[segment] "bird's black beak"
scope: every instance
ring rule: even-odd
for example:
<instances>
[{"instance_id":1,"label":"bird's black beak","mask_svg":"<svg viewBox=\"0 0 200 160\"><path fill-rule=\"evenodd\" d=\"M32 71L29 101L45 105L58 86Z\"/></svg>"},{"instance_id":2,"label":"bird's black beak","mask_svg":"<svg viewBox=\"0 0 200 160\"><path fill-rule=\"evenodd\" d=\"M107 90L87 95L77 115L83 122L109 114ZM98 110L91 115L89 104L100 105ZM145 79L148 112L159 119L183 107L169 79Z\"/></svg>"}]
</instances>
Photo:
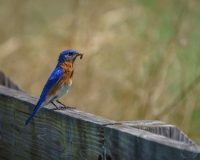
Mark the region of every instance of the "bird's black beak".
<instances>
[{"instance_id":1,"label":"bird's black beak","mask_svg":"<svg viewBox=\"0 0 200 160\"><path fill-rule=\"evenodd\" d=\"M79 55L81 60L83 57L84 53L80 53L78 51L74 58L73 60L75 60Z\"/></svg>"},{"instance_id":2,"label":"bird's black beak","mask_svg":"<svg viewBox=\"0 0 200 160\"><path fill-rule=\"evenodd\" d=\"M80 60L81 58L82 60L84 53L78 53L77 57L78 56L80 56Z\"/></svg>"}]
</instances>

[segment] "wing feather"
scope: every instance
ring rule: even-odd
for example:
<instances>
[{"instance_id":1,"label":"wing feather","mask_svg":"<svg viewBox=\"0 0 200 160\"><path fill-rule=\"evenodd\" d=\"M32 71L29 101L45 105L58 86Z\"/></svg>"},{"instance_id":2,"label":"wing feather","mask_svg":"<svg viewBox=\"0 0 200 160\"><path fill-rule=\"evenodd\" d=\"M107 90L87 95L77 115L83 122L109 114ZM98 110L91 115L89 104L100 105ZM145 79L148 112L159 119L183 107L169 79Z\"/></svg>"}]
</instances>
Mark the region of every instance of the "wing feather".
<instances>
[{"instance_id":1,"label":"wing feather","mask_svg":"<svg viewBox=\"0 0 200 160\"><path fill-rule=\"evenodd\" d=\"M48 92L59 80L62 76L64 72L64 70L62 68L58 67L56 67L48 79L47 82L44 87L40 96L40 98L37 104L29 117L26 122L26 126L27 125L36 113L41 107L43 103L44 101L45 103L46 97L46 96Z\"/></svg>"},{"instance_id":2,"label":"wing feather","mask_svg":"<svg viewBox=\"0 0 200 160\"><path fill-rule=\"evenodd\" d=\"M40 96L40 99L46 98L46 96L48 92L58 81L62 76L64 74L64 70L62 68L58 67L52 72L52 73L47 81L47 83L46 83Z\"/></svg>"}]
</instances>

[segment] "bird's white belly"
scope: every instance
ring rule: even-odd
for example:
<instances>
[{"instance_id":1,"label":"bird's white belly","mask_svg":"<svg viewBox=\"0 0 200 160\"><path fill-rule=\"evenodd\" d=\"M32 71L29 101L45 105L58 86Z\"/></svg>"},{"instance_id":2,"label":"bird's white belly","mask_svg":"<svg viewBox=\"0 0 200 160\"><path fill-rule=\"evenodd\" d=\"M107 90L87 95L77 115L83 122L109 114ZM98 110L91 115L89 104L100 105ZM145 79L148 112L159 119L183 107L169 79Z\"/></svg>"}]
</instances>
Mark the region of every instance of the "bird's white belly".
<instances>
[{"instance_id":1,"label":"bird's white belly","mask_svg":"<svg viewBox=\"0 0 200 160\"><path fill-rule=\"evenodd\" d=\"M61 97L68 92L69 89L72 84L71 82L70 84L66 85L62 85L61 88L56 94L58 97L59 99Z\"/></svg>"},{"instance_id":2,"label":"bird's white belly","mask_svg":"<svg viewBox=\"0 0 200 160\"><path fill-rule=\"evenodd\" d=\"M62 84L60 88L56 93L56 94L51 96L47 98L45 102L48 103L49 102L58 100L58 99L68 92L69 89L72 84L72 82L67 85Z\"/></svg>"}]
</instances>

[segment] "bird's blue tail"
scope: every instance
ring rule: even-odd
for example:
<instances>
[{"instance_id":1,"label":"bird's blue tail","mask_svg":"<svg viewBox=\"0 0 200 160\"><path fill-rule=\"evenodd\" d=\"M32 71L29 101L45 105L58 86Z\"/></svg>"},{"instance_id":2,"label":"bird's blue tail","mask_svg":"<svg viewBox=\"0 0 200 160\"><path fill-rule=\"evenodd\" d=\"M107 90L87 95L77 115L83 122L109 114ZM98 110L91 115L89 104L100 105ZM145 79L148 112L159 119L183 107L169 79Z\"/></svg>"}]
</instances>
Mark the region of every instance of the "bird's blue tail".
<instances>
[{"instance_id":1,"label":"bird's blue tail","mask_svg":"<svg viewBox=\"0 0 200 160\"><path fill-rule=\"evenodd\" d=\"M34 116L39 109L40 109L43 102L44 101L39 101L31 114L27 120L25 124L25 125L29 125L28 124Z\"/></svg>"}]
</instances>

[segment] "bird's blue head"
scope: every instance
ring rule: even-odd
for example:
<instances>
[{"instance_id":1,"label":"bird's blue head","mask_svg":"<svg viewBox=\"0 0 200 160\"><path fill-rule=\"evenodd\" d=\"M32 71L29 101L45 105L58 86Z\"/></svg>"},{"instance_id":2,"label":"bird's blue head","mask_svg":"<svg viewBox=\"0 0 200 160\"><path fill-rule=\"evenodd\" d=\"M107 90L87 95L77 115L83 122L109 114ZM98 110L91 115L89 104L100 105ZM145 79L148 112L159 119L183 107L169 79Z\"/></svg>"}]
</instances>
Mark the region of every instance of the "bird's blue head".
<instances>
[{"instance_id":1,"label":"bird's blue head","mask_svg":"<svg viewBox=\"0 0 200 160\"><path fill-rule=\"evenodd\" d=\"M63 63L65 61L73 61L74 62L77 57L78 57L79 55L82 60L83 53L80 53L75 50L71 49L67 49L69 50L64 50L64 51L60 53L58 60L59 63Z\"/></svg>"}]
</instances>

